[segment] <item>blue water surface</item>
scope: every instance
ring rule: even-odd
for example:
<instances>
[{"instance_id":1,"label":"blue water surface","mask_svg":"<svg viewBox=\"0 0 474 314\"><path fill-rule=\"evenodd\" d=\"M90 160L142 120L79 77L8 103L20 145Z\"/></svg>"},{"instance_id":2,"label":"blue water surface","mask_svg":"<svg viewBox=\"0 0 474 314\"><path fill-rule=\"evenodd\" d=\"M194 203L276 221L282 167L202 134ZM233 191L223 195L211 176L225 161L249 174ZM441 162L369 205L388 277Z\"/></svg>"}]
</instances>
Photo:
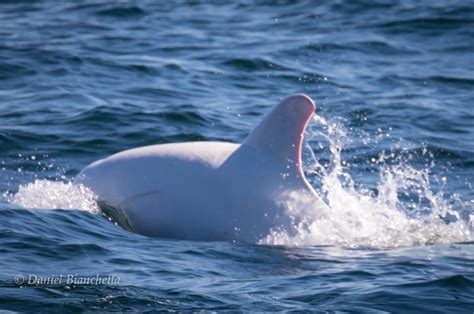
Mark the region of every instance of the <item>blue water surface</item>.
<instances>
[{"instance_id":1,"label":"blue water surface","mask_svg":"<svg viewBox=\"0 0 474 314\"><path fill-rule=\"evenodd\" d=\"M474 6L472 1L280 1L0 1L0 195L0 309L32 312L101 310L120 311L175 310L179 311L210 310L276 311L289 310L421 312L474 312L474 188ZM345 173L354 182L354 190L365 190L374 198L382 194L380 187L391 182L379 175L389 167L395 174L416 168L427 187L401 186L397 208L428 228L416 230L404 243L358 238L356 228L351 237L323 243L317 241L256 244L217 242L198 242L148 238L124 230L101 215L80 208L68 184L86 164L124 149L151 144L203 140L241 142L256 123L283 98L299 91L315 99L318 114L344 134L345 143L340 151ZM330 169L336 154L328 148L337 141L307 134L306 154L312 151L320 164ZM112 276L119 279L105 284L27 283L31 275L47 278L72 275L77 277ZM449 227L432 229L429 221L420 217L434 212ZM307 175L317 189L322 183L307 161ZM468 230L461 236L458 232L462 224ZM316 120L310 128L321 128Z\"/></svg>"}]
</instances>

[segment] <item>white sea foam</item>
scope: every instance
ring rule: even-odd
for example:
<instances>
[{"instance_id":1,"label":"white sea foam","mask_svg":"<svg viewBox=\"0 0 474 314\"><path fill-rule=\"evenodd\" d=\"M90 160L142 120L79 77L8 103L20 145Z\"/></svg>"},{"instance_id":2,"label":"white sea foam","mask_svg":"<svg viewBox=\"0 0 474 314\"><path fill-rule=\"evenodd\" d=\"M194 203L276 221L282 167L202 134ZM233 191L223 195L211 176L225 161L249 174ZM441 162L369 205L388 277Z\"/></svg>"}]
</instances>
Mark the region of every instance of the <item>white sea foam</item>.
<instances>
[{"instance_id":1,"label":"white sea foam","mask_svg":"<svg viewBox=\"0 0 474 314\"><path fill-rule=\"evenodd\" d=\"M375 191L357 187L348 171L348 164L342 160L341 153L347 133L341 125L329 123L320 116L314 116L317 127L309 137L323 137L328 142L331 158L330 164L323 166L313 155L305 169L311 174L316 175L320 184L316 188L321 200L315 202L314 197L293 192L284 199L288 214L295 221L294 230L274 230L259 242L266 244L297 246L328 245L340 245L352 247L395 247L473 241L473 217L472 205L462 202L456 195L445 196L442 189L434 193L430 185L430 168L417 170L401 159L398 164L389 166L383 162L384 157L371 161L379 163L380 177Z\"/></svg>"},{"instance_id":2,"label":"white sea foam","mask_svg":"<svg viewBox=\"0 0 474 314\"><path fill-rule=\"evenodd\" d=\"M93 213L98 213L99 211L93 192L81 185L76 185L71 182L66 182L43 180L38 179L31 183L25 185L21 185L16 193L5 193L4 196L8 202L14 205L26 208L43 209L66 209L87 211Z\"/></svg>"}]
</instances>

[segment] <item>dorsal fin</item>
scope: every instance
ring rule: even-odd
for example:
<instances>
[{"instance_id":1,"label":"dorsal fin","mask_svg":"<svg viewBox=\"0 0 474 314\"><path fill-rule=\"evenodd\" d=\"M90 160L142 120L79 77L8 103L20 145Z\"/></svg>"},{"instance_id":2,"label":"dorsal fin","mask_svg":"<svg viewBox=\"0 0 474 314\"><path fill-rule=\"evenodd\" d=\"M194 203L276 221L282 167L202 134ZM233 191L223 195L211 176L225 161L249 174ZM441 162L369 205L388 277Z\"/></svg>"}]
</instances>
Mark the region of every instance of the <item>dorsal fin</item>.
<instances>
[{"instance_id":1,"label":"dorsal fin","mask_svg":"<svg viewBox=\"0 0 474 314\"><path fill-rule=\"evenodd\" d=\"M309 120L317 108L311 98L303 94L295 94L285 99L269 113L259 125L248 135L243 144L264 152L268 154L276 161L289 164L295 164L298 170L302 175L301 160L301 149L304 131Z\"/></svg>"}]
</instances>

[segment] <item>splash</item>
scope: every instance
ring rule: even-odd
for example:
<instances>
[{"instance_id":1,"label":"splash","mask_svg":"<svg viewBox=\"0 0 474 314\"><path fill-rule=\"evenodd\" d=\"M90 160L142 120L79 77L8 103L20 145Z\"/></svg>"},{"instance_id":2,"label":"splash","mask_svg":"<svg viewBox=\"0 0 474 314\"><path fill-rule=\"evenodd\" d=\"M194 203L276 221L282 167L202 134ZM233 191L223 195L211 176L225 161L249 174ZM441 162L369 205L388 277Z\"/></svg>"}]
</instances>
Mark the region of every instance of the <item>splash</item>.
<instances>
[{"instance_id":1,"label":"splash","mask_svg":"<svg viewBox=\"0 0 474 314\"><path fill-rule=\"evenodd\" d=\"M99 213L99 211L94 194L87 188L81 185L76 185L71 182L65 182L45 180L35 180L34 182L20 186L17 193L5 193L4 196L7 201L12 204L23 208L46 209L66 209L87 211L93 213Z\"/></svg>"},{"instance_id":2,"label":"splash","mask_svg":"<svg viewBox=\"0 0 474 314\"><path fill-rule=\"evenodd\" d=\"M307 138L322 138L328 141L330 160L325 166L315 158L313 151L309 147L309 166L305 167L308 175L316 177L315 187L320 199L294 192L285 197L284 202L288 214L294 223L293 230L274 230L259 243L266 244L296 246L329 245L339 245L351 247L393 247L423 245L473 241L473 210L456 195L446 197L442 188L435 193L430 184L430 166L420 171L409 165L408 157L400 158L396 164L386 162L386 154L382 153L378 159L372 158L370 162L378 166L379 178L375 189L364 188L357 184L349 172L349 163L344 161L341 154L344 147L347 132L340 123L329 123L319 115L314 117L319 130L313 130Z\"/></svg>"}]
</instances>

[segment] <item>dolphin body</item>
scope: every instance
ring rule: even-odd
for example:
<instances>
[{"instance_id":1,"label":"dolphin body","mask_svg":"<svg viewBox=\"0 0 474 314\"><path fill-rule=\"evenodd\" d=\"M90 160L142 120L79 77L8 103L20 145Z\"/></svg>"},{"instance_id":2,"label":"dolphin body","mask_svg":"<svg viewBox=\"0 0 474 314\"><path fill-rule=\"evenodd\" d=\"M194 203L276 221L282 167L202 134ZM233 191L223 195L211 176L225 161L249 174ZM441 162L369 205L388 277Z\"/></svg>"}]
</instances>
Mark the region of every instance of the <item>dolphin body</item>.
<instances>
[{"instance_id":1,"label":"dolphin body","mask_svg":"<svg viewBox=\"0 0 474 314\"><path fill-rule=\"evenodd\" d=\"M291 228L292 219L285 212L285 206L280 202L282 195L295 191L317 195L306 179L302 170L301 151L304 130L316 108L314 102L307 95L297 94L289 97L276 106L248 136L242 144L223 142L192 142L154 145L127 150L90 164L76 178L75 183L84 185L91 190L105 207L111 209L120 224L134 232L148 236L191 240L230 241L255 242L264 237L272 230Z\"/></svg>"}]
</instances>

